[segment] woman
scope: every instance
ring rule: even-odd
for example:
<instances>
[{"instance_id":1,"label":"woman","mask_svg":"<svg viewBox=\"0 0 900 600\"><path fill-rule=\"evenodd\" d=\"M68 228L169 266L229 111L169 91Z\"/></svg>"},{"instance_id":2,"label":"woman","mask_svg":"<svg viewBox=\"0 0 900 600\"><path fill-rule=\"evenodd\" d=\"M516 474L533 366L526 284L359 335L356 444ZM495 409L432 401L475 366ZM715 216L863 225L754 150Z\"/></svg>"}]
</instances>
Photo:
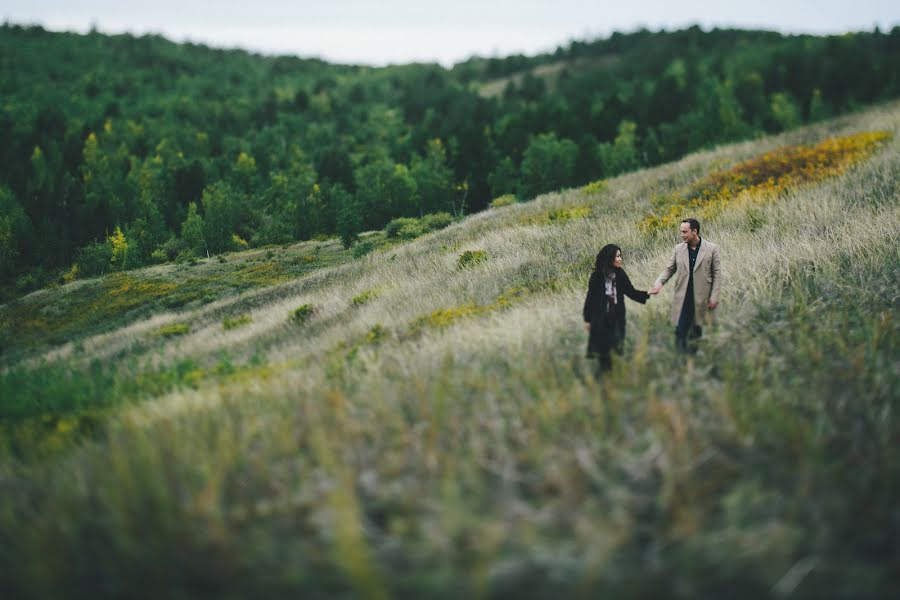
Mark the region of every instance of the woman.
<instances>
[{"instance_id":1,"label":"woman","mask_svg":"<svg viewBox=\"0 0 900 600\"><path fill-rule=\"evenodd\" d=\"M611 351L621 351L621 345L625 338L626 313L624 299L625 295L637 302L645 303L649 297L648 292L635 290L622 267L622 256L620 248L613 244L608 244L601 249L596 258L595 266L590 278L588 291L583 310L583 316L589 337L587 354L589 358L598 358L600 371L607 371L611 366Z\"/></svg>"}]
</instances>

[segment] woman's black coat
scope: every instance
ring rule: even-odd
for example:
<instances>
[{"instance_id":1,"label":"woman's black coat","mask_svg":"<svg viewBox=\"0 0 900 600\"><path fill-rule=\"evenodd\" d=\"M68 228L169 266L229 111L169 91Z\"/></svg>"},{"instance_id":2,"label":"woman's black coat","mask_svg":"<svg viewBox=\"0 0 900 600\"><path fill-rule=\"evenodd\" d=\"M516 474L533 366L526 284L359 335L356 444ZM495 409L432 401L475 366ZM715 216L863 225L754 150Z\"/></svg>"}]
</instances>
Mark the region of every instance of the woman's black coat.
<instances>
[{"instance_id":1,"label":"woman's black coat","mask_svg":"<svg viewBox=\"0 0 900 600\"><path fill-rule=\"evenodd\" d=\"M632 285L624 270L620 268L614 269L616 278L617 304L607 313L608 299L605 292L605 276L597 270L590 276L588 291L583 310L584 321L591 324L588 346L588 355L605 354L618 347L625 338L626 312L624 299L626 295L633 300L640 303L645 303L649 297L648 292L636 290Z\"/></svg>"}]
</instances>

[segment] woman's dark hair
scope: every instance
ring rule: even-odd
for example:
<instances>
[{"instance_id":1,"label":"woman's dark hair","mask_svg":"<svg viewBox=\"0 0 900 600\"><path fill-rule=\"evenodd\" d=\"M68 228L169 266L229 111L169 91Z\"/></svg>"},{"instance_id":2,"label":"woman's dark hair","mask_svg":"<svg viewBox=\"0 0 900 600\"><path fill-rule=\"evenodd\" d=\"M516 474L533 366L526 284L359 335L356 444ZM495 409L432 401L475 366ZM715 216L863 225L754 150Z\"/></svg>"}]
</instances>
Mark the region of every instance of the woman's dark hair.
<instances>
[{"instance_id":1,"label":"woman's dark hair","mask_svg":"<svg viewBox=\"0 0 900 600\"><path fill-rule=\"evenodd\" d=\"M620 248L614 244L607 244L601 249L596 258L594 269L594 271L603 274L608 274L612 272L614 268L613 265L616 255Z\"/></svg>"}]
</instances>

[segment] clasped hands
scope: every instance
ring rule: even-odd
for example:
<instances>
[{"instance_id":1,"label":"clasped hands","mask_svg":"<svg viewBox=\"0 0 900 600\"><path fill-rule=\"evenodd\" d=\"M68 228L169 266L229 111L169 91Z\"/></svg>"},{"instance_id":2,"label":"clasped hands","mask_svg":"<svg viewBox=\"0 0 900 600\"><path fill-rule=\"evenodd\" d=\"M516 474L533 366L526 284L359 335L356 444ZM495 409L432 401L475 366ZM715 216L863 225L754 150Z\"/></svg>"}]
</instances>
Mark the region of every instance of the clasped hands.
<instances>
[{"instance_id":1,"label":"clasped hands","mask_svg":"<svg viewBox=\"0 0 900 600\"><path fill-rule=\"evenodd\" d=\"M657 283L648 290L648 294L653 295L657 295L660 291L662 286ZM709 300L707 304L708 309L713 310L718 306L718 301Z\"/></svg>"}]
</instances>

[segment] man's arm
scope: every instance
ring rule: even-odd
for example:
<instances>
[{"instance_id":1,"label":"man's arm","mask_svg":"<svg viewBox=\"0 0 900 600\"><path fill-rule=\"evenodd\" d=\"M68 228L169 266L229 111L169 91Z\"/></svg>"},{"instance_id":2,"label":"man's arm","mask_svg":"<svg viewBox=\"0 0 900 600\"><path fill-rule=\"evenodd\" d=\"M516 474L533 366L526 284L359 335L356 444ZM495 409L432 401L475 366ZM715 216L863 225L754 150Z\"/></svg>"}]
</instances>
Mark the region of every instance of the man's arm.
<instances>
[{"instance_id":1,"label":"man's arm","mask_svg":"<svg viewBox=\"0 0 900 600\"><path fill-rule=\"evenodd\" d=\"M710 272L713 278L711 291L708 306L709 309L715 309L719 303L720 283L721 285L720 259L717 245L711 254Z\"/></svg>"},{"instance_id":2,"label":"man's arm","mask_svg":"<svg viewBox=\"0 0 900 600\"><path fill-rule=\"evenodd\" d=\"M677 245L667 267L661 272L656 281L649 291L649 294L653 295L658 294L662 287L677 271Z\"/></svg>"}]
</instances>

